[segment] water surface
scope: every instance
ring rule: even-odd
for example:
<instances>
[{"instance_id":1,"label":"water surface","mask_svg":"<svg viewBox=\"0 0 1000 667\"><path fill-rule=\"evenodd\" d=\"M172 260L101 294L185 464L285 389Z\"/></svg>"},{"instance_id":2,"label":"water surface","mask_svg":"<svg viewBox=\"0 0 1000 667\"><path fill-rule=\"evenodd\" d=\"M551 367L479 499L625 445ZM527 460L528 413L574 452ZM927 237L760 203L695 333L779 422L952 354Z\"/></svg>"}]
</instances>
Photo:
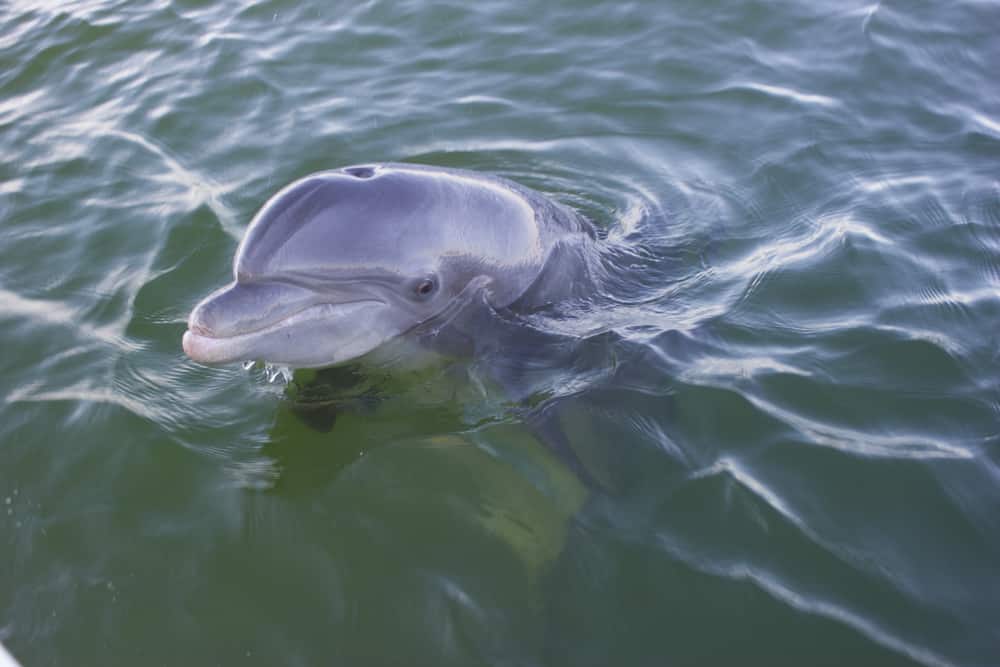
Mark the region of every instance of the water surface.
<instances>
[{"instance_id":1,"label":"water surface","mask_svg":"<svg viewBox=\"0 0 1000 667\"><path fill-rule=\"evenodd\" d=\"M0 5L0 637L26 665L240 664L281 665L992 665L1000 653L1000 96L996 82L1000 9L990 2L502 2L77 2L15 2ZM280 186L313 171L376 159L454 166L496 173L537 189L593 220L604 236L604 287L587 303L536 317L531 324L554 341L533 357L533 402L519 407L453 369L366 379L340 397L337 421L326 434L294 417L285 389L258 370L200 367L185 359L179 346L187 312L201 296L229 279L231 252L252 214ZM588 491L524 421L534 412L555 420L602 486Z\"/></svg>"}]
</instances>

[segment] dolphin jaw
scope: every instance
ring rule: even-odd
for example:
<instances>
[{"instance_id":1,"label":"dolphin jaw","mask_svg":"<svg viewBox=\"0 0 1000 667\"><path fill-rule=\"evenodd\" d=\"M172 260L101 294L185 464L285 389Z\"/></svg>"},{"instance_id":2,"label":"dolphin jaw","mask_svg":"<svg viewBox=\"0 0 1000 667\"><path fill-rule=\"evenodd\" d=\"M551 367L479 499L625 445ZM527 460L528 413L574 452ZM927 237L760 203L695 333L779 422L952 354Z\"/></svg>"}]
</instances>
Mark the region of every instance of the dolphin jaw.
<instances>
[{"instance_id":1,"label":"dolphin jaw","mask_svg":"<svg viewBox=\"0 0 1000 667\"><path fill-rule=\"evenodd\" d=\"M364 317L364 312L388 305L381 300L368 299L341 303L321 303L304 308L266 326L226 336L214 335L195 321L189 322L189 326L182 339L182 346L186 355L194 361L206 364L223 364L241 361L259 360L302 368L328 366L357 357L384 341L386 337L375 337L366 341L363 330L348 340L340 341L339 349L321 357L315 356L317 346L326 341L296 341L303 330L313 334L325 324L350 321L352 317Z\"/></svg>"}]
</instances>

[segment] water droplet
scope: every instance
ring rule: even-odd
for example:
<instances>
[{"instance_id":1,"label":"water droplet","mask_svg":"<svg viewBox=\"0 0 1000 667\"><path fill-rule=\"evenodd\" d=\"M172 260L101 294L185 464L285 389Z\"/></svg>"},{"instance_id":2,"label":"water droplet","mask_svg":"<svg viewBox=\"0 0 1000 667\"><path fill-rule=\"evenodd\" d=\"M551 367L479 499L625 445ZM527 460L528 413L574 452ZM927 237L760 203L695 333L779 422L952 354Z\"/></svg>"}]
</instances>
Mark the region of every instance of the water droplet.
<instances>
[{"instance_id":1,"label":"water droplet","mask_svg":"<svg viewBox=\"0 0 1000 667\"><path fill-rule=\"evenodd\" d=\"M266 364L264 369L267 380L271 383L280 383L284 385L288 384L291 380L293 376L292 370L286 366Z\"/></svg>"}]
</instances>

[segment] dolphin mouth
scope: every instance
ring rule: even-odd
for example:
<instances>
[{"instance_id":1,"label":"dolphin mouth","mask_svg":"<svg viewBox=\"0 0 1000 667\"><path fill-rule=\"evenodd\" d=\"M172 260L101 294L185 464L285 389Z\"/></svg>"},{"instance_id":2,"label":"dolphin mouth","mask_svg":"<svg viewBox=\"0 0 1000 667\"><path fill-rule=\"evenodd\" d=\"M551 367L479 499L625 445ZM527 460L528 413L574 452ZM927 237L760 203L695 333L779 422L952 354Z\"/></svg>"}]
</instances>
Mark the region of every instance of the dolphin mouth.
<instances>
[{"instance_id":1,"label":"dolphin mouth","mask_svg":"<svg viewBox=\"0 0 1000 667\"><path fill-rule=\"evenodd\" d=\"M289 342L299 337L302 331L315 331L323 328L325 324L332 322L346 323L356 319L364 321L371 312L387 305L384 301L373 299L363 299L349 302L321 303L307 306L264 324L220 334L199 324L193 314L182 340L182 346L186 355L194 361L207 364L220 364L261 359L276 363L287 363L303 367L316 365L307 359L299 360L293 357L286 358L287 348L303 350L303 357L308 357L308 350L299 345L289 346ZM341 347L347 352L366 346L364 339L367 333L362 327L355 331L349 340L340 340Z\"/></svg>"}]
</instances>

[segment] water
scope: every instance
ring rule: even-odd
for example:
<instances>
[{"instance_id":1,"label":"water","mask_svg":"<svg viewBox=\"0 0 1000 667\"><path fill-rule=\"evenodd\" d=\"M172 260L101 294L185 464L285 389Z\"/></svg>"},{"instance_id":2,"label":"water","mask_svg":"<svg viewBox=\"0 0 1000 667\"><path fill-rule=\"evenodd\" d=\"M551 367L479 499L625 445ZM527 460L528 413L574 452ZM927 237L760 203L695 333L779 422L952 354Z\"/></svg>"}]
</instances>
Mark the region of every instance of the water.
<instances>
[{"instance_id":1,"label":"water","mask_svg":"<svg viewBox=\"0 0 1000 667\"><path fill-rule=\"evenodd\" d=\"M626 665L992 665L1000 663L1000 189L999 8L991 2L747 2L361 3L15 2L0 4L0 521L0 638L25 665L211 664ZM512 178L582 212L604 230L606 281L592 300L533 324L567 338L535 359L535 402L520 406L452 369L369 379L336 399L338 418L325 434L294 416L288 390L262 369L202 368L184 359L179 344L186 314L201 296L227 280L234 245L255 209L279 187L312 171L376 159L474 168ZM551 416L607 491L589 491L523 423L533 410Z\"/></svg>"}]
</instances>

